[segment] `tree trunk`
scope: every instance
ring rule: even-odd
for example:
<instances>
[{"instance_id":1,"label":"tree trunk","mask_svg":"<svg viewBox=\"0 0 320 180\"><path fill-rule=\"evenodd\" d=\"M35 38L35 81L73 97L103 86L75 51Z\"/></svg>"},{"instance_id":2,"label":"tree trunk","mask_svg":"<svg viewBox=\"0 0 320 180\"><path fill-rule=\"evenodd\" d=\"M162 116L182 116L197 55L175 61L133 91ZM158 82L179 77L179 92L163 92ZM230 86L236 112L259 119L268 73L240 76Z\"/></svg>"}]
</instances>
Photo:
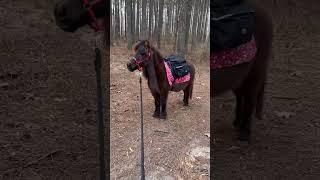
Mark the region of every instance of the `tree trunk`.
<instances>
[{"instance_id":1,"label":"tree trunk","mask_svg":"<svg viewBox=\"0 0 320 180\"><path fill-rule=\"evenodd\" d=\"M131 24L132 30L131 28L132 33L132 37L133 36L132 38L133 42L137 39L136 38L135 34L136 36L135 28L136 20L135 16L136 8L136 0L131 0L131 4L132 8L131 6L132 11L130 12L132 12L131 15L132 19Z\"/></svg>"},{"instance_id":2,"label":"tree trunk","mask_svg":"<svg viewBox=\"0 0 320 180\"><path fill-rule=\"evenodd\" d=\"M159 13L158 24L157 39L157 44L158 48L161 48L161 36L162 32L163 18L163 14L164 0L160 0L159 5Z\"/></svg>"},{"instance_id":3,"label":"tree trunk","mask_svg":"<svg viewBox=\"0 0 320 180\"><path fill-rule=\"evenodd\" d=\"M154 39L154 36L157 36L158 28L158 21L159 15L158 17L159 12L158 9L159 5L158 0L154 0L154 11L155 19L154 23L155 21L154 27L152 39Z\"/></svg>"},{"instance_id":4,"label":"tree trunk","mask_svg":"<svg viewBox=\"0 0 320 180\"><path fill-rule=\"evenodd\" d=\"M190 11L192 6L191 3L188 2L188 0L184 0L183 3L182 0L181 1L183 4L182 3L181 19L179 22L179 28L178 32L179 32L178 36L178 40L177 51L179 55L185 56L187 52L188 39L189 35L190 21L190 15L191 15Z\"/></svg>"},{"instance_id":5,"label":"tree trunk","mask_svg":"<svg viewBox=\"0 0 320 180\"><path fill-rule=\"evenodd\" d=\"M166 7L167 13L167 18L165 36L166 38L170 43L171 39L171 32L172 34L171 30L172 14L172 2L168 2L167 5L167 9Z\"/></svg>"},{"instance_id":6,"label":"tree trunk","mask_svg":"<svg viewBox=\"0 0 320 180\"><path fill-rule=\"evenodd\" d=\"M196 46L196 33L198 21L199 7L199 3L197 3L197 0L194 0L194 4L193 19L192 25L191 40L191 49L194 50Z\"/></svg>"},{"instance_id":7,"label":"tree trunk","mask_svg":"<svg viewBox=\"0 0 320 180\"><path fill-rule=\"evenodd\" d=\"M127 23L128 25L127 20L128 19L127 16L128 18L127 13L127 5L126 0L124 0L124 10L125 8L124 16L124 22L125 20L124 25L124 32L125 38L127 41Z\"/></svg>"},{"instance_id":8,"label":"tree trunk","mask_svg":"<svg viewBox=\"0 0 320 180\"><path fill-rule=\"evenodd\" d=\"M152 29L153 25L153 14L154 14L153 12L154 0L150 0L149 3L149 29L148 38L151 39L153 28Z\"/></svg>"},{"instance_id":9,"label":"tree trunk","mask_svg":"<svg viewBox=\"0 0 320 180\"><path fill-rule=\"evenodd\" d=\"M176 8L175 18L174 27L174 50L177 51L178 47L177 48L178 42L178 27L180 22L179 22L181 18L180 15L181 17L181 5L178 0L177 2L176 0L176 6L175 4Z\"/></svg>"},{"instance_id":10,"label":"tree trunk","mask_svg":"<svg viewBox=\"0 0 320 180\"><path fill-rule=\"evenodd\" d=\"M127 15L127 43L128 41L127 48L130 50L132 48L133 42L133 30L132 32L133 26L132 27L133 23L133 18L132 13L133 15L132 1L134 0L128 0L126 1L127 5L126 3Z\"/></svg>"},{"instance_id":11,"label":"tree trunk","mask_svg":"<svg viewBox=\"0 0 320 180\"><path fill-rule=\"evenodd\" d=\"M140 1L142 0L137 0L137 6L136 10L137 8L136 13L137 14L136 17L137 21L136 26L136 38L139 39L140 37Z\"/></svg>"},{"instance_id":12,"label":"tree trunk","mask_svg":"<svg viewBox=\"0 0 320 180\"><path fill-rule=\"evenodd\" d=\"M115 0L115 17L114 21L115 27L115 40L119 40L120 36L120 5L118 0Z\"/></svg>"},{"instance_id":13,"label":"tree trunk","mask_svg":"<svg viewBox=\"0 0 320 180\"><path fill-rule=\"evenodd\" d=\"M142 0L142 14L141 18L142 16L141 25L141 39L144 39L144 41L147 37L147 19L146 8L147 0Z\"/></svg>"}]
</instances>

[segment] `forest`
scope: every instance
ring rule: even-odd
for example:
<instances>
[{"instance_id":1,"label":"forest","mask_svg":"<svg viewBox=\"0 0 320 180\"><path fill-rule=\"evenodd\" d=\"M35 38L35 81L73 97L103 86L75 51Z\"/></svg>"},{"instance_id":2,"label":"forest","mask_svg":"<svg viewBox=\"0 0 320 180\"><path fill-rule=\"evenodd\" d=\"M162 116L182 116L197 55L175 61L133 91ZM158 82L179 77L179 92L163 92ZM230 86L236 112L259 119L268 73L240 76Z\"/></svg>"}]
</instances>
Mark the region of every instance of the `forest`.
<instances>
[{"instance_id":1,"label":"forest","mask_svg":"<svg viewBox=\"0 0 320 180\"><path fill-rule=\"evenodd\" d=\"M194 51L200 48L209 48L209 21L210 15L209 0L112 0L112 24L111 37L112 45L119 43L126 43L129 50L136 40L148 39L155 46L160 49L164 48L168 48L172 51L185 55L187 52Z\"/></svg>"}]
</instances>

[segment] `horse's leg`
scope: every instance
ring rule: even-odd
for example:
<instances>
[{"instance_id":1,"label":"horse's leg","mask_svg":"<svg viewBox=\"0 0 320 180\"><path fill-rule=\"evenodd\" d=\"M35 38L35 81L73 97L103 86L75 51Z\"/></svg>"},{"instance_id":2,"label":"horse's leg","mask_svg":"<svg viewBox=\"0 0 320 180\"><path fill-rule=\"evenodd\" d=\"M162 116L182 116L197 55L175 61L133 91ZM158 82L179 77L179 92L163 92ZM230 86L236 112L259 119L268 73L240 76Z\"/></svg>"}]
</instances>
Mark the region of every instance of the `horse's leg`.
<instances>
[{"instance_id":1,"label":"horse's leg","mask_svg":"<svg viewBox=\"0 0 320 180\"><path fill-rule=\"evenodd\" d=\"M192 86L189 85L183 90L184 94L184 99L183 97L184 106L188 106L189 99L190 95L190 87Z\"/></svg>"},{"instance_id":2,"label":"horse's leg","mask_svg":"<svg viewBox=\"0 0 320 180\"><path fill-rule=\"evenodd\" d=\"M237 129L241 128L240 127L242 117L240 116L243 114L244 98L242 91L241 93L241 88L239 88L233 91L236 97L236 103L235 118L233 122L233 126Z\"/></svg>"},{"instance_id":3,"label":"horse's leg","mask_svg":"<svg viewBox=\"0 0 320 180\"><path fill-rule=\"evenodd\" d=\"M243 104L243 109L241 110L241 114L240 129L239 140L244 141L249 141L250 136L251 132L251 127L252 113L253 113L256 102L257 92L255 87L254 84L246 84L249 85L245 87L248 87L243 89L246 91L243 91L244 95Z\"/></svg>"},{"instance_id":4,"label":"horse's leg","mask_svg":"<svg viewBox=\"0 0 320 180\"><path fill-rule=\"evenodd\" d=\"M159 117L161 119L166 119L167 114L166 109L166 107L168 95L169 92L166 92L166 93L162 95L160 99L160 103L161 109Z\"/></svg>"},{"instance_id":5,"label":"horse's leg","mask_svg":"<svg viewBox=\"0 0 320 180\"><path fill-rule=\"evenodd\" d=\"M154 98L155 107L155 111L154 112L153 117L158 118L159 118L160 114L160 95L157 93L153 93L155 94L152 94Z\"/></svg>"}]
</instances>

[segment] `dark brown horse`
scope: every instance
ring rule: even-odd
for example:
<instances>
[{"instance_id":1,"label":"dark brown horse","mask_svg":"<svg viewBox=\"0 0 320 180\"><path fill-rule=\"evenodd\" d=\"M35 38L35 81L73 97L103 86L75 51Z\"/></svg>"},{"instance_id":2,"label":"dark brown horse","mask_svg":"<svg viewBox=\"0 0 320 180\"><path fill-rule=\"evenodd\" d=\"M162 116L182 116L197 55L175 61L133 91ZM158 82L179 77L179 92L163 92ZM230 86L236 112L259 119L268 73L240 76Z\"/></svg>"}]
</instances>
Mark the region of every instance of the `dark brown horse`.
<instances>
[{"instance_id":1,"label":"dark brown horse","mask_svg":"<svg viewBox=\"0 0 320 180\"><path fill-rule=\"evenodd\" d=\"M235 128L239 130L239 139L243 141L249 140L251 131L251 124L252 114L255 112L257 118L262 119L262 112L265 86L267 75L267 69L272 46L273 27L271 19L265 11L254 4L252 4L256 11L255 20L255 30L254 35L257 47L257 52L253 61L235 66L210 71L210 83L211 97L217 96L227 91L232 90L236 97L236 116L233 124Z\"/></svg>"},{"instance_id":2,"label":"dark brown horse","mask_svg":"<svg viewBox=\"0 0 320 180\"><path fill-rule=\"evenodd\" d=\"M154 47L150 45L149 41L143 40L136 43L133 48L136 55L127 63L127 67L129 71L133 72L141 67L143 72L144 77L148 80L148 86L154 98L155 104L155 109L153 117L157 117L161 119L166 119L167 114L166 109L167 100L169 92L170 91L178 92L183 90L184 94L183 102L185 106L187 106L190 98L191 100L195 74L195 70L194 65L189 62L187 64L190 70L190 80L186 82L182 83L174 83L171 88L167 78L166 71L164 63L164 59L160 53Z\"/></svg>"}]
</instances>

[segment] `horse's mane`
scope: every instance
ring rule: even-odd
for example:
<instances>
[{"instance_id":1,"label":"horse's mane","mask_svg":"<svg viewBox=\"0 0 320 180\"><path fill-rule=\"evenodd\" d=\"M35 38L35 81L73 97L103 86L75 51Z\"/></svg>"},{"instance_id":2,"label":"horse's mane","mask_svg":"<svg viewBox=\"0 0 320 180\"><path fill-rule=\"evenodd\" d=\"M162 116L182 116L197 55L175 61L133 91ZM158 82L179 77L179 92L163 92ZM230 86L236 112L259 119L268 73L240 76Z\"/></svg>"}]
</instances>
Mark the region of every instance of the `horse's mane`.
<instances>
[{"instance_id":1,"label":"horse's mane","mask_svg":"<svg viewBox=\"0 0 320 180\"><path fill-rule=\"evenodd\" d=\"M163 60L162 52L161 54L160 51L155 48L156 47L150 46L150 48L153 52L155 54L159 56L161 61L162 60Z\"/></svg>"}]
</instances>

